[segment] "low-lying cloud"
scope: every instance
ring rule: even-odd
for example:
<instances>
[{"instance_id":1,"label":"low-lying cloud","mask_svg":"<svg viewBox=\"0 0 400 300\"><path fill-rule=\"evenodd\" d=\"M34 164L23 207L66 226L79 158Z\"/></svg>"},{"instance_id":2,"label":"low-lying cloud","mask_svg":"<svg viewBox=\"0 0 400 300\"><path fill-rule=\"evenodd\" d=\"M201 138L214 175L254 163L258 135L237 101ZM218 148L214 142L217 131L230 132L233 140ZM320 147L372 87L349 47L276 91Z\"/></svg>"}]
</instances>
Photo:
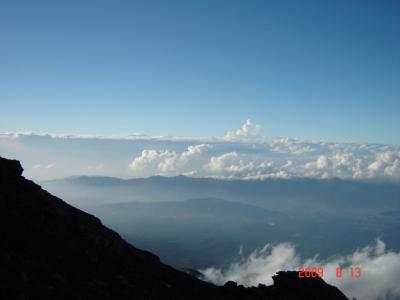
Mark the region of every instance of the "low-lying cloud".
<instances>
[{"instance_id":1,"label":"low-lying cloud","mask_svg":"<svg viewBox=\"0 0 400 300\"><path fill-rule=\"evenodd\" d=\"M392 145L306 141L289 138L267 138L262 135L262 126L254 123L249 119L237 130L230 131L220 137L182 137L166 136L152 137L141 134L117 135L104 136L96 135L64 135L38 134L29 132L21 133L0 133L0 155L23 160L26 167L26 173L33 178L38 177L64 176L88 174L124 177L145 177L154 175L175 176L181 174L196 177L211 177L225 179L305 178L317 178L366 179L400 181L400 145ZM49 159L58 167L45 172L43 166ZM92 166L107 165L107 168L96 168Z\"/></svg>"},{"instance_id":2,"label":"low-lying cloud","mask_svg":"<svg viewBox=\"0 0 400 300\"><path fill-rule=\"evenodd\" d=\"M167 175L188 174L201 177L213 177L227 179L255 179L278 178L314 178L369 179L400 180L400 147L395 145L387 145L344 143L310 142L287 138L268 140L259 135L262 126L252 124L249 119L241 128L233 132L228 132L223 139L213 143L188 145L187 149L181 152L168 149L161 150L151 149L145 149L140 156L135 157L128 168L135 173L145 170L151 175Z\"/></svg>"},{"instance_id":3,"label":"low-lying cloud","mask_svg":"<svg viewBox=\"0 0 400 300\"><path fill-rule=\"evenodd\" d=\"M143 150L140 156L136 157L129 165L130 170L135 173L139 173L145 170L148 172L152 172L156 174L165 175L175 175L182 174L186 170L185 172L195 172L195 170L189 170L189 164L191 160L198 158L211 146L203 143L198 145L188 146L186 150L180 153L169 150L156 150L152 149L148 150Z\"/></svg>"},{"instance_id":4,"label":"low-lying cloud","mask_svg":"<svg viewBox=\"0 0 400 300\"><path fill-rule=\"evenodd\" d=\"M309 178L376 179L400 180L400 147L395 145L384 145L368 144L312 142L287 138L267 140L260 135L262 127L247 120L243 126L235 131L229 132L222 139L215 139L219 142L203 144L189 145L187 149L180 153L166 149L162 150L147 149L142 152L141 156L135 157L130 165L130 169L135 172L139 170L151 170L151 175L167 175L188 174L192 176L199 176L231 179L301 178L305 177ZM192 159L182 162L182 159L190 149L198 149Z\"/></svg>"},{"instance_id":5,"label":"low-lying cloud","mask_svg":"<svg viewBox=\"0 0 400 300\"><path fill-rule=\"evenodd\" d=\"M381 240L377 240L374 245L370 245L356 251L352 254L345 256L340 256L325 260L321 260L316 256L312 258L303 259L297 254L294 246L288 243L279 244L275 246L268 245L251 253L250 256L232 264L225 269L220 269L211 267L200 271L205 275L205 279L216 284L221 285L230 280L237 282L246 286L256 286L260 283L267 284L272 284L272 277L277 271L284 270L298 270L299 267L322 267L324 271L323 279L328 283L338 287L343 292L351 299L353 298L367 300L381 300L400 299L400 287L398 283L400 276L400 253L391 251L386 249L385 245ZM360 267L361 275L359 278L351 276L350 268ZM342 269L342 277L338 278L335 271L338 266Z\"/></svg>"}]
</instances>

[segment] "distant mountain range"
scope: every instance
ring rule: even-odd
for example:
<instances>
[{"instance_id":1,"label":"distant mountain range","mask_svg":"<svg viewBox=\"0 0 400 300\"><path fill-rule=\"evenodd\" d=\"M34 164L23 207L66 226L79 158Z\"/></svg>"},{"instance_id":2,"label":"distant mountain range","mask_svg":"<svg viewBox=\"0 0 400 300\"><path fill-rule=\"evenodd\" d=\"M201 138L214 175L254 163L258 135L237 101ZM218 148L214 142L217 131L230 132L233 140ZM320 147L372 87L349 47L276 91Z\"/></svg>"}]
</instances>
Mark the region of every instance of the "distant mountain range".
<instances>
[{"instance_id":1,"label":"distant mountain range","mask_svg":"<svg viewBox=\"0 0 400 300\"><path fill-rule=\"evenodd\" d=\"M131 179L124 179L109 177L78 176L61 179L39 182L46 188L59 194L68 200L83 206L92 206L97 204L138 201L177 201L198 198L217 198L246 203L269 208L286 209L294 206L301 207L305 205L322 207L330 209L340 209L345 210L357 207L357 209L373 211L377 208L382 208L382 204L389 206L400 206L398 199L400 199L400 183L381 181L372 181L329 179L277 179L255 180L222 180L210 178L195 178L183 176L169 177L155 176L147 178ZM109 198L108 191L113 191L113 197Z\"/></svg>"},{"instance_id":2,"label":"distant mountain range","mask_svg":"<svg viewBox=\"0 0 400 300\"><path fill-rule=\"evenodd\" d=\"M262 247L268 243L277 244L289 241L303 257L311 257L317 254L324 258L337 255L344 255L354 252L357 248L374 242L376 238L382 239L389 248L400 251L400 242L398 235L400 228L400 183L387 182L329 179L325 180L307 179L231 180L221 180L209 178L194 178L182 176L172 177L155 176L147 178L126 180L117 178L80 176L70 178L41 182L43 187L71 204L98 216L106 225L117 231L128 241L158 254L166 262L176 267L205 268L211 266L224 267L238 258L239 249L243 249L243 255L249 255L255 248Z\"/></svg>"},{"instance_id":3,"label":"distant mountain range","mask_svg":"<svg viewBox=\"0 0 400 300\"><path fill-rule=\"evenodd\" d=\"M163 264L158 257L148 252L138 249L124 241L117 233L103 226L97 218L73 207L47 192L31 181L25 179L22 175L23 170L19 162L0 158L0 295L0 299L179 299L340 299L347 299L338 289L325 283L322 279L298 279L296 272L280 272L274 278L274 285L245 288L229 281L224 287L217 287Z\"/></svg>"}]
</instances>

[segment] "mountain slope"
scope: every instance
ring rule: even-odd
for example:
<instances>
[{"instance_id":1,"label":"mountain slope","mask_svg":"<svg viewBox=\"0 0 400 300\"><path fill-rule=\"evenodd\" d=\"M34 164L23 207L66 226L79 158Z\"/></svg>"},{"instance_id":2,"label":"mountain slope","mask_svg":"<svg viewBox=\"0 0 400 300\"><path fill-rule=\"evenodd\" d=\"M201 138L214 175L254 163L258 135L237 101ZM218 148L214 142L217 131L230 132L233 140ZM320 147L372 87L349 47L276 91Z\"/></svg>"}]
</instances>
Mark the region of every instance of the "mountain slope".
<instances>
[{"instance_id":1,"label":"mountain slope","mask_svg":"<svg viewBox=\"0 0 400 300\"><path fill-rule=\"evenodd\" d=\"M97 218L73 207L53 196L22 176L23 170L19 162L0 158L0 299L193 299L347 299L339 290L318 279L299 281L295 272L279 273L275 279L276 284L270 287L244 288L231 283L222 288L211 285L161 263L157 256L145 251L137 249L126 242L115 232L103 226Z\"/></svg>"}]
</instances>

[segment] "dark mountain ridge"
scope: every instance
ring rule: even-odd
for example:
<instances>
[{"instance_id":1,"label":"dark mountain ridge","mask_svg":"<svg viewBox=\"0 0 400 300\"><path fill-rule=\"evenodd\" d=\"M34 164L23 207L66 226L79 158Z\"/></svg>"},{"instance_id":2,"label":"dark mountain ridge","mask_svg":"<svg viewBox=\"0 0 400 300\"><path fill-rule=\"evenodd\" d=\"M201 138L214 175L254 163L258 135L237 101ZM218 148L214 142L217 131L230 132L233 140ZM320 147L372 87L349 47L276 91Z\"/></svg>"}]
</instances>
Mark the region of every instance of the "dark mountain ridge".
<instances>
[{"instance_id":1,"label":"dark mountain ridge","mask_svg":"<svg viewBox=\"0 0 400 300\"><path fill-rule=\"evenodd\" d=\"M229 281L224 287L218 287L195 278L161 263L158 257L146 251L138 249L124 241L118 234L102 225L99 219L69 205L22 176L23 169L18 161L0 158L0 299L194 299L343 299L347 299L338 289L325 283L322 279L297 279L297 272L281 272L274 276L274 285L245 288Z\"/></svg>"}]
</instances>

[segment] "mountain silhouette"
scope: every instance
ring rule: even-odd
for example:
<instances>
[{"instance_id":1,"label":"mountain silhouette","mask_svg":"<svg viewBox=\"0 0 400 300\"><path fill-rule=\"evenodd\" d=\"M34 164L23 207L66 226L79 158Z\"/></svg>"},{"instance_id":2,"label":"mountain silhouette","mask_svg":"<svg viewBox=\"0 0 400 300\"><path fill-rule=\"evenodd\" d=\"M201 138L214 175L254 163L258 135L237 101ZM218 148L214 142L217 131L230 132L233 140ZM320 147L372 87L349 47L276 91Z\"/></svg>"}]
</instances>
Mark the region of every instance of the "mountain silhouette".
<instances>
[{"instance_id":1,"label":"mountain silhouette","mask_svg":"<svg viewBox=\"0 0 400 300\"><path fill-rule=\"evenodd\" d=\"M68 204L44 190L38 185L22 176L23 169L18 161L0 158L0 299L144 299L236 299L347 299L338 289L327 284L321 278L299 279L296 272L280 272L273 277L274 285L246 288L230 281L222 287L212 285L162 263L156 255L136 248L125 241L115 232L103 226L99 219Z\"/></svg>"}]
</instances>

